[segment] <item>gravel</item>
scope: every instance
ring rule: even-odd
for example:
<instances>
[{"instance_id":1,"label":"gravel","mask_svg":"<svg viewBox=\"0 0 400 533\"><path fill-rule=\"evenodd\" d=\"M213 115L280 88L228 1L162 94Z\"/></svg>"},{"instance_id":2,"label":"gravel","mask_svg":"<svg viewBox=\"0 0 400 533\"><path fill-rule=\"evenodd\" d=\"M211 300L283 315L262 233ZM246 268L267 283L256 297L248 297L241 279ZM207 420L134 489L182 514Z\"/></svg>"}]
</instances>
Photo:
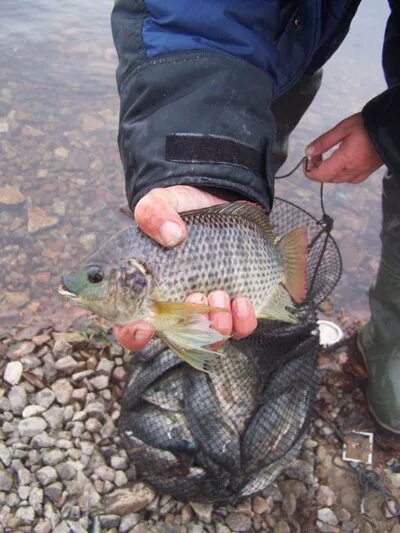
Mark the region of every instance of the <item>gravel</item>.
<instances>
[{"instance_id":1,"label":"gravel","mask_svg":"<svg viewBox=\"0 0 400 533\"><path fill-rule=\"evenodd\" d=\"M0 433L0 533L7 531L50 533L101 531L113 533L146 533L150 531L168 533L217 533L267 531L278 533L309 531L359 533L373 531L400 533L400 528L385 508L382 496L371 490L366 502L367 514L360 514L362 492L352 472L334 467L333 460L340 448L330 425L323 419L316 418L299 457L274 484L255 496L241 501L234 505L214 505L179 502L166 495L158 495L149 487L136 478L135 470L120 442L116 427L120 408L119 403L127 371L123 361L128 361L119 345L113 344L101 348L73 332L59 333L48 327L35 332L34 343L23 330L18 332L20 341L15 341L12 335L3 337L3 381L0 392L0 410L2 418ZM362 397L338 362L334 370L326 369L319 397L326 418L336 421L343 430L372 427ZM394 496L400 497L399 463L388 442L380 440L379 460L374 467ZM11 383L6 371L23 357L38 381L27 381L23 372L18 383Z\"/></svg>"}]
</instances>

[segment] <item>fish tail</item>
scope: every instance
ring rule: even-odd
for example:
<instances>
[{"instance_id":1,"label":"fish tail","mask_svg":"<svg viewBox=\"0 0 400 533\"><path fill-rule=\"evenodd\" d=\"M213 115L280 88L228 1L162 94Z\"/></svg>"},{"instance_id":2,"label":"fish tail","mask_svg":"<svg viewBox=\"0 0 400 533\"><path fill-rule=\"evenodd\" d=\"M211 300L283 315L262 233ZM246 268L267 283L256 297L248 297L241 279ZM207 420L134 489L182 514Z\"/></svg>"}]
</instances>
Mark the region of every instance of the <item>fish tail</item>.
<instances>
[{"instance_id":1,"label":"fish tail","mask_svg":"<svg viewBox=\"0 0 400 533\"><path fill-rule=\"evenodd\" d=\"M308 241L306 228L296 228L291 231L280 239L278 245L280 248L283 258L285 273L284 285L295 303L301 303L306 298L307 292L307 249Z\"/></svg>"}]
</instances>

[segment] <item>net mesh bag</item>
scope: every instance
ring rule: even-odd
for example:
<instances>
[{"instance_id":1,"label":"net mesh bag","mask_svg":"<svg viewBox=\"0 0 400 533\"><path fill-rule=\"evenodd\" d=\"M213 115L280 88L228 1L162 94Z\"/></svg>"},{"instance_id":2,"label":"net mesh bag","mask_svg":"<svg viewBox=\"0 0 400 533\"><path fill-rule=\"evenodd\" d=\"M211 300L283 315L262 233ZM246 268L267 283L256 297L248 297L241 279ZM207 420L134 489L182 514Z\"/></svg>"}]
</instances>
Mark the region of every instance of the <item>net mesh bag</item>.
<instances>
[{"instance_id":1,"label":"net mesh bag","mask_svg":"<svg viewBox=\"0 0 400 533\"><path fill-rule=\"evenodd\" d=\"M260 321L256 331L247 339L226 341L216 367L208 374L198 371L183 362L158 339L134 356L121 405L120 430L125 447L141 478L161 493L166 493L182 501L231 502L260 491L273 482L298 454L311 417L319 383L319 377L316 362L319 343L315 308L333 289L341 274L341 258L335 242L317 219L293 204L277 199L270 217L277 235L282 235L297 227L307 227L309 242L308 267L308 298L299 308L300 321L296 325L274 321Z\"/></svg>"}]
</instances>

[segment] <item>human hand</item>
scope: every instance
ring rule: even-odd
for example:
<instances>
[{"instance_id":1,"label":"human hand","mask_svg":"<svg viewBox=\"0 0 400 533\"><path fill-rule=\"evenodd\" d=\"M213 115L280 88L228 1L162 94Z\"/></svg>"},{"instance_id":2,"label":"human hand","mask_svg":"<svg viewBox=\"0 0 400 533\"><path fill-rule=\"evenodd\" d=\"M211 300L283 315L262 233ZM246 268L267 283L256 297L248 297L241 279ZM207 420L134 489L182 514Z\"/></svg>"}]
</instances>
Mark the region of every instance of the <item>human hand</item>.
<instances>
[{"instance_id":1,"label":"human hand","mask_svg":"<svg viewBox=\"0 0 400 533\"><path fill-rule=\"evenodd\" d=\"M374 147L365 128L361 112L345 119L333 128L316 139L306 148L305 152L309 159L303 173L310 179L321 182L338 183L351 183L356 184L365 180L384 163ZM322 154L337 145L338 146L329 157L323 160Z\"/></svg>"},{"instance_id":2,"label":"human hand","mask_svg":"<svg viewBox=\"0 0 400 533\"><path fill-rule=\"evenodd\" d=\"M186 237L186 225L178 213L185 211L209 207L226 202L211 194L189 186L178 185L166 188L157 188L152 190L139 201L134 212L135 221L144 233L162 245L168 247L172 247L184 241ZM244 297L238 297L231 302L228 294L221 290L212 291L208 296L198 293L194 293L188 296L187 301L227 309L206 316L212 321L212 327L225 336L233 335L236 339L247 336L253 332L257 324L255 313L249 300ZM126 348L133 351L140 350L150 341L154 334L154 330L151 325L143 321L136 321L124 326L114 325L114 334L117 340Z\"/></svg>"}]
</instances>

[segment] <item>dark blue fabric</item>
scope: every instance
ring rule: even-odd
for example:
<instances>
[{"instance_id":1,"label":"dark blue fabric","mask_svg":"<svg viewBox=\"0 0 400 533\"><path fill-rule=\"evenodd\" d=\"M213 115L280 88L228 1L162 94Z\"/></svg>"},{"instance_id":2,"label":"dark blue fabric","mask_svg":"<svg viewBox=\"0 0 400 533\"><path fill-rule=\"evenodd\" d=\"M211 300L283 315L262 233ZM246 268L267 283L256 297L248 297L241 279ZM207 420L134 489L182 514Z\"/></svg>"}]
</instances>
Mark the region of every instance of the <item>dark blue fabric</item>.
<instances>
[{"instance_id":1,"label":"dark blue fabric","mask_svg":"<svg viewBox=\"0 0 400 533\"><path fill-rule=\"evenodd\" d=\"M244 59L261 68L275 78L276 66L276 53L274 38L279 28L280 16L279 0L144 0L149 15L144 21L142 34L145 50L148 57L188 50L220 51Z\"/></svg>"}]
</instances>

